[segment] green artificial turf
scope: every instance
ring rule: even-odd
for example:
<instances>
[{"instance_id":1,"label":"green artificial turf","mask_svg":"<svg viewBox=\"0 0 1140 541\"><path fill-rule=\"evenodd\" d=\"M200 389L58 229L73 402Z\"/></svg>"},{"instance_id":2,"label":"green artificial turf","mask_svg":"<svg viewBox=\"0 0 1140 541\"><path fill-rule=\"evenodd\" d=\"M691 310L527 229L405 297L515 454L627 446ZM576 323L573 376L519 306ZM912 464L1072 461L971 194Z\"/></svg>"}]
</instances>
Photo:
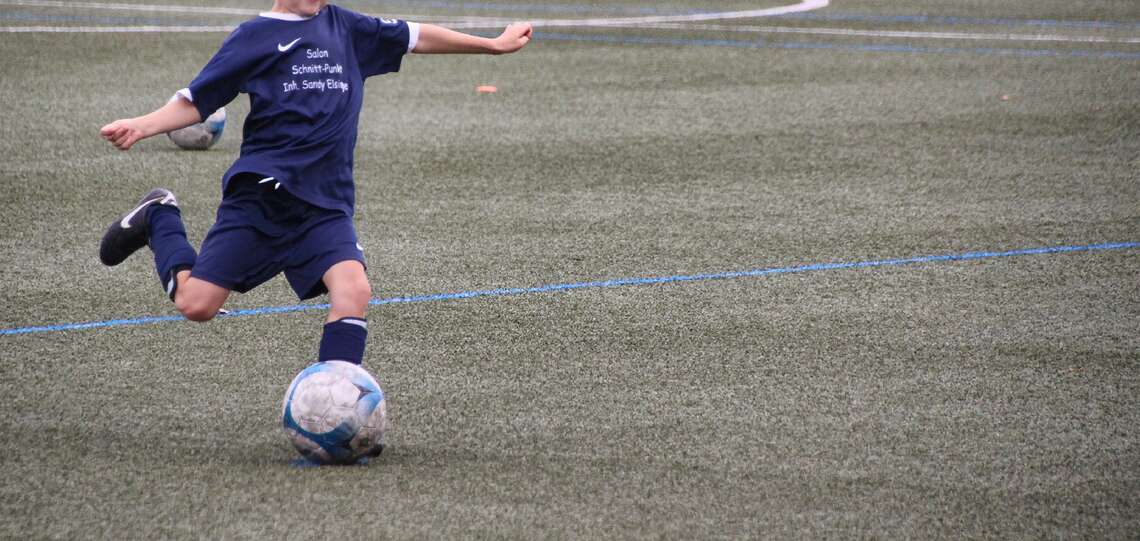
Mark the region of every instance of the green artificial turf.
<instances>
[{"instance_id":1,"label":"green artificial turf","mask_svg":"<svg viewBox=\"0 0 1140 541\"><path fill-rule=\"evenodd\" d=\"M178 321L0 335L0 538L80 538L1134 538L1140 526L1140 248L1086 251L381 305L371 308L367 360L388 396L391 427L384 456L363 467L300 468L279 426L280 400L294 374L315 359L322 310L244 316L200 324ZM520 54L502 57L408 56L401 72L369 80L356 157L357 225L377 299L961 253L1140 241L1140 44L872 38L700 30L541 28L536 41ZM95 252L104 228L154 185L177 193L192 243L200 242L214 219L222 174L237 154L247 102L234 101L224 139L208 152L182 152L161 136L120 154L97 136L103 123L155 109L196 74L225 36L221 33L95 34L1 33L0 330L174 315L145 252L114 269L100 266ZM1130 37L1140 36L1140 9L1132 2L960 2L851 0L815 13L913 17L908 21L776 19L730 23L798 27ZM767 7L745 2L417 4L357 1L344 4L371 13L558 18ZM63 15L233 25L243 16L0 5L0 25L49 24ZM283 279L231 299L231 310L296 305ZM914 16L971 18L971 24L913 20ZM204 3L258 10L268 1ZM998 19L1053 19L1050 26L1019 25ZM1114 26L1056 24L1067 21L1110 21ZM479 84L496 84L497 94L476 94Z\"/></svg>"}]
</instances>

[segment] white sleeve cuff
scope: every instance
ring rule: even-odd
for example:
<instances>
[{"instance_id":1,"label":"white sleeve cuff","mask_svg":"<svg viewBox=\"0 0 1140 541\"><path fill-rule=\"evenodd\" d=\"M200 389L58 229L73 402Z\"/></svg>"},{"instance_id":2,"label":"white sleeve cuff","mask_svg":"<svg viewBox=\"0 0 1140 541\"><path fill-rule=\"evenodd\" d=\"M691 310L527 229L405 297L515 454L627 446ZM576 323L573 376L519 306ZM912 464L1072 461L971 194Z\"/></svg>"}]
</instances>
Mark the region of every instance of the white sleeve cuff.
<instances>
[{"instance_id":1,"label":"white sleeve cuff","mask_svg":"<svg viewBox=\"0 0 1140 541\"><path fill-rule=\"evenodd\" d=\"M193 97L189 88L184 88L176 92L176 96L180 96L189 102L194 103Z\"/></svg>"},{"instance_id":2,"label":"white sleeve cuff","mask_svg":"<svg viewBox=\"0 0 1140 541\"><path fill-rule=\"evenodd\" d=\"M412 53L418 43L420 29L420 23L407 22L409 33L409 39L407 51L408 53Z\"/></svg>"}]
</instances>

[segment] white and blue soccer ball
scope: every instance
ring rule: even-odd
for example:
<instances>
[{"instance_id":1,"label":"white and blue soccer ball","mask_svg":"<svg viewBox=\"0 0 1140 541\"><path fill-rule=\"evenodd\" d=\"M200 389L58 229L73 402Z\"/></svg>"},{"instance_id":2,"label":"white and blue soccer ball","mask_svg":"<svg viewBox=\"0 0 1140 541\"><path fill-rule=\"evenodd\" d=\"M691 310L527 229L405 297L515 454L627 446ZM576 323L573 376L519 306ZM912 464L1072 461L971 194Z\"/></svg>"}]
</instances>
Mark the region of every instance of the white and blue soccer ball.
<instances>
[{"instance_id":1,"label":"white and blue soccer ball","mask_svg":"<svg viewBox=\"0 0 1140 541\"><path fill-rule=\"evenodd\" d=\"M317 362L303 370L294 378L285 395L282 407L282 424L288 439L305 458L320 464L353 464L366 457L378 456L383 449L383 438L387 423L385 396L376 380L364 369L358 365L343 361Z\"/></svg>"},{"instance_id":2,"label":"white and blue soccer ball","mask_svg":"<svg viewBox=\"0 0 1140 541\"><path fill-rule=\"evenodd\" d=\"M177 130L167 132L168 137L180 148L188 150L206 150L215 144L222 136L226 122L226 112L224 107L218 109L202 122Z\"/></svg>"}]
</instances>

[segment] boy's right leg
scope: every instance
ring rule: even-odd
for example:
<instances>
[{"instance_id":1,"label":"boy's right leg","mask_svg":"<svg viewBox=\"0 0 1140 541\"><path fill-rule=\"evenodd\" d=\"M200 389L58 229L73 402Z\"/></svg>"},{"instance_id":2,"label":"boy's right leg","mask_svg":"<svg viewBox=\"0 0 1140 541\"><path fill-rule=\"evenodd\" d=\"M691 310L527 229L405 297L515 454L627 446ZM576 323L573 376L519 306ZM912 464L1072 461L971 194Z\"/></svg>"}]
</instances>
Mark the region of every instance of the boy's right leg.
<instances>
[{"instance_id":1,"label":"boy's right leg","mask_svg":"<svg viewBox=\"0 0 1140 541\"><path fill-rule=\"evenodd\" d=\"M100 247L100 260L108 266L117 265L143 246L149 245L154 253L156 269L164 288L179 310L186 317L194 321L207 321L215 316L228 297L229 290L202 280L191 278L189 269L194 266L197 254L188 241L174 194L164 188L156 188L143 197L135 208L111 224L103 238Z\"/></svg>"}]
</instances>

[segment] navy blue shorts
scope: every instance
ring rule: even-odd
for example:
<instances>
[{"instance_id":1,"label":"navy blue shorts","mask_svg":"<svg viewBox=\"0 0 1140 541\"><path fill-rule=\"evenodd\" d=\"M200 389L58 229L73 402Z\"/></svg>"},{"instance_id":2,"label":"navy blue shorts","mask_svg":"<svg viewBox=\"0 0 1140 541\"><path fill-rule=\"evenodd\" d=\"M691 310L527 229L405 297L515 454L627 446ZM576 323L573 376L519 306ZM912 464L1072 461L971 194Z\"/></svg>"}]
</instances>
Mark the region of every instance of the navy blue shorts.
<instances>
[{"instance_id":1,"label":"navy blue shorts","mask_svg":"<svg viewBox=\"0 0 1140 541\"><path fill-rule=\"evenodd\" d=\"M217 213L217 219L204 241L190 275L224 288L244 293L283 272L294 292L302 301L328 292L322 277L334 264L351 260L365 262L351 218L342 211L320 208L297 198L272 181L260 183L261 176L243 174L231 179Z\"/></svg>"}]
</instances>

